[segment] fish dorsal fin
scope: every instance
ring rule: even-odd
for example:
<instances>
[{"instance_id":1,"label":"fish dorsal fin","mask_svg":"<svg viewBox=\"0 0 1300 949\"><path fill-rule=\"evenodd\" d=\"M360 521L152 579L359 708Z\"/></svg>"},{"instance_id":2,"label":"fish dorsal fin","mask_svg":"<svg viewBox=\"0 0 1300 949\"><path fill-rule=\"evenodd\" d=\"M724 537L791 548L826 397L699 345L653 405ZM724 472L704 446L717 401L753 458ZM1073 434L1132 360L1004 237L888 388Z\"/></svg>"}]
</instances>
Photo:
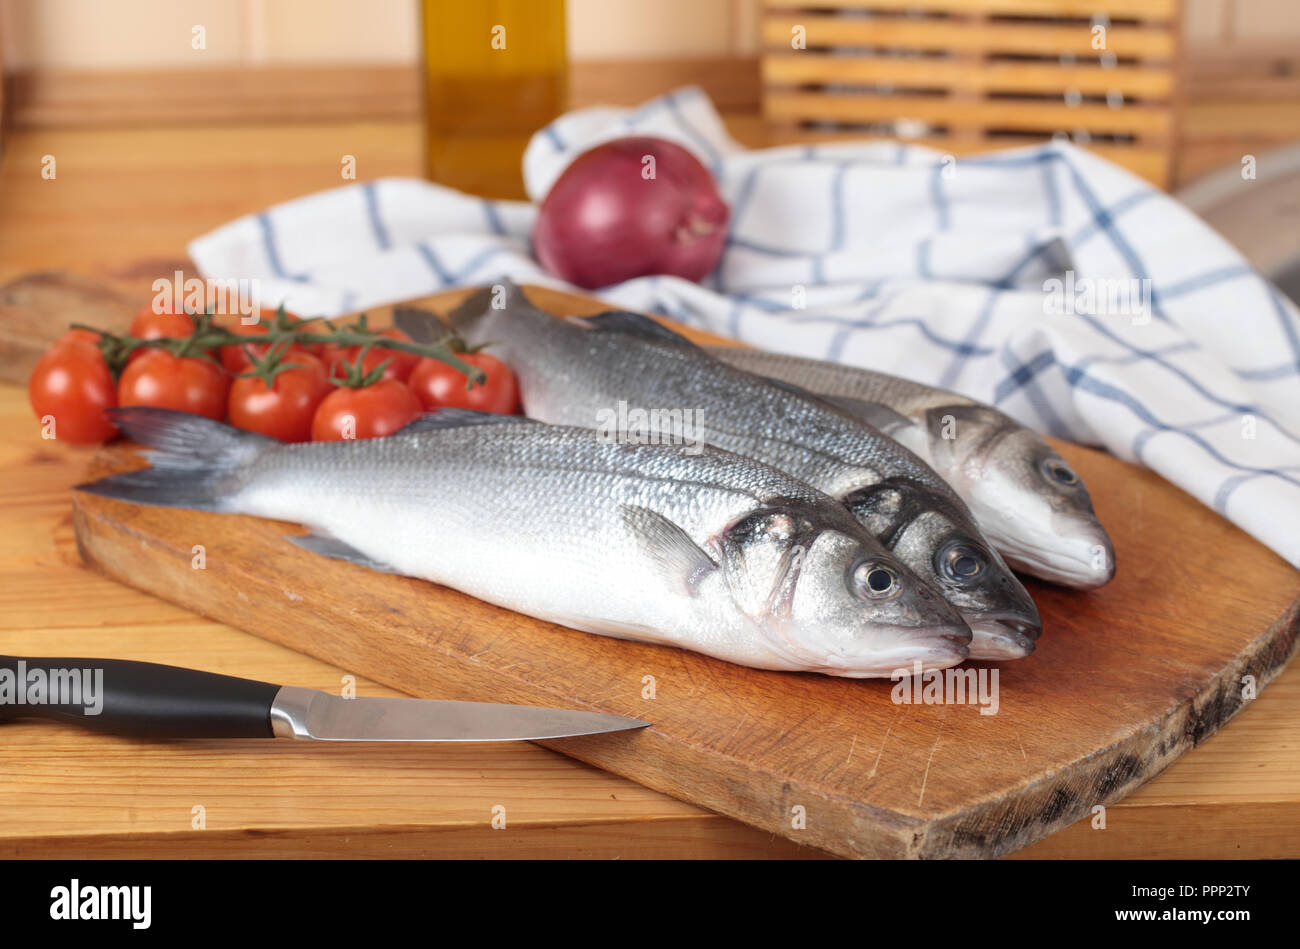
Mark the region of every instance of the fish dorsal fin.
<instances>
[{"instance_id":1,"label":"fish dorsal fin","mask_svg":"<svg viewBox=\"0 0 1300 949\"><path fill-rule=\"evenodd\" d=\"M406 435L479 425L537 423L522 416L501 414L454 408L441 408L434 412L420 416L393 434L398 435Z\"/></svg>"},{"instance_id":2,"label":"fish dorsal fin","mask_svg":"<svg viewBox=\"0 0 1300 949\"><path fill-rule=\"evenodd\" d=\"M826 398L816 394L807 389L793 383L788 382L784 380L767 376L762 376L764 381L784 391L803 397L821 399Z\"/></svg>"},{"instance_id":3,"label":"fish dorsal fin","mask_svg":"<svg viewBox=\"0 0 1300 949\"><path fill-rule=\"evenodd\" d=\"M624 523L658 564L667 578L675 582L680 582L685 592L695 595L703 578L717 568L717 563L677 525L659 513L645 507L633 505L623 505L621 509Z\"/></svg>"},{"instance_id":4,"label":"fish dorsal fin","mask_svg":"<svg viewBox=\"0 0 1300 949\"><path fill-rule=\"evenodd\" d=\"M698 348L690 340L644 315L627 311L609 311L590 317L570 317L569 321L592 330L623 333L649 341L655 341L693 348Z\"/></svg>"},{"instance_id":5,"label":"fish dorsal fin","mask_svg":"<svg viewBox=\"0 0 1300 949\"><path fill-rule=\"evenodd\" d=\"M889 434L898 430L915 424L912 420L893 409L880 403L876 403L845 396L822 396L829 402L856 417L861 419L884 434Z\"/></svg>"},{"instance_id":6,"label":"fish dorsal fin","mask_svg":"<svg viewBox=\"0 0 1300 949\"><path fill-rule=\"evenodd\" d=\"M818 400L829 404L863 421L885 434L913 424L907 417L884 405L850 397L817 393L781 379L764 376L765 381L783 390L799 396Z\"/></svg>"}]
</instances>

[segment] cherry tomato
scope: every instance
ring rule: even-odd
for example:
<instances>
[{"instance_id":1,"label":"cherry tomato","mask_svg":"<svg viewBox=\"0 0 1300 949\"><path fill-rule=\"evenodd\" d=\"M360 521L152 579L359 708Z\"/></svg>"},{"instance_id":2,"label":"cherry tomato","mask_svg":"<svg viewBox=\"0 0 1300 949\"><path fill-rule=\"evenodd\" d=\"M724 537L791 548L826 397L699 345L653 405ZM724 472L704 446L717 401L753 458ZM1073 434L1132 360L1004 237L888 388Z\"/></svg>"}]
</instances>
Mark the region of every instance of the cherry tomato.
<instances>
[{"instance_id":1,"label":"cherry tomato","mask_svg":"<svg viewBox=\"0 0 1300 949\"><path fill-rule=\"evenodd\" d=\"M300 352L284 359L284 363L294 363L302 368L286 369L276 374L269 390L263 379L253 376L236 378L231 385L228 402L229 423L236 427L270 436L286 442L310 441L315 410L331 389L323 363L309 353Z\"/></svg>"},{"instance_id":2,"label":"cherry tomato","mask_svg":"<svg viewBox=\"0 0 1300 949\"><path fill-rule=\"evenodd\" d=\"M130 335L138 339L175 338L183 338L190 335L194 328L194 318L184 313L154 312L152 302L146 304L139 309L130 326Z\"/></svg>"},{"instance_id":3,"label":"cherry tomato","mask_svg":"<svg viewBox=\"0 0 1300 949\"><path fill-rule=\"evenodd\" d=\"M331 332L330 325L323 318L315 318L307 320L298 319L291 314L289 315L296 320L295 327L302 332L317 334L326 334ZM324 360L330 344L320 343L301 344L308 351ZM326 360L327 368L329 362Z\"/></svg>"},{"instance_id":4,"label":"cherry tomato","mask_svg":"<svg viewBox=\"0 0 1300 949\"><path fill-rule=\"evenodd\" d=\"M121 406L152 406L194 413L223 421L226 412L229 381L221 367L208 359L193 357L178 358L161 349L152 349L129 362L119 381L118 395Z\"/></svg>"},{"instance_id":5,"label":"cherry tomato","mask_svg":"<svg viewBox=\"0 0 1300 949\"><path fill-rule=\"evenodd\" d=\"M380 437L394 433L423 413L419 401L403 383L393 380L382 380L371 385L360 388L339 387L325 397L317 409L312 424L312 440L327 441Z\"/></svg>"},{"instance_id":6,"label":"cherry tomato","mask_svg":"<svg viewBox=\"0 0 1300 949\"><path fill-rule=\"evenodd\" d=\"M252 367L249 355L258 360L264 359L270 347L270 343L247 343L221 347L220 354L223 367L233 376L246 372ZM314 359L317 358L312 350L295 344L290 344L284 352L282 362L296 362L298 356L308 356ZM256 336L260 333L245 333L239 330L232 330L243 335Z\"/></svg>"},{"instance_id":7,"label":"cherry tomato","mask_svg":"<svg viewBox=\"0 0 1300 949\"><path fill-rule=\"evenodd\" d=\"M374 352L380 352L386 358L391 357L393 361L391 365L396 367L397 378L403 381L407 380L422 357L417 354L388 349L375 349ZM394 327L381 331L380 336L404 342L411 342L410 337L402 331Z\"/></svg>"},{"instance_id":8,"label":"cherry tomato","mask_svg":"<svg viewBox=\"0 0 1300 949\"><path fill-rule=\"evenodd\" d=\"M224 346L220 348L220 359L225 369L233 375L246 371L251 365L246 349L259 359L264 356L270 344L250 344ZM265 335L268 330L268 324L264 321L246 325L239 320L222 321L223 328L233 333L243 336L255 337Z\"/></svg>"},{"instance_id":9,"label":"cherry tomato","mask_svg":"<svg viewBox=\"0 0 1300 949\"><path fill-rule=\"evenodd\" d=\"M325 347L323 358L326 363L330 380L340 380L347 377L348 369L343 365L354 366L362 347L341 347L331 344ZM372 349L362 357L361 370L363 375L369 374L389 357L387 353ZM404 382L398 375L397 361L391 360L383 369L380 379Z\"/></svg>"},{"instance_id":10,"label":"cherry tomato","mask_svg":"<svg viewBox=\"0 0 1300 949\"><path fill-rule=\"evenodd\" d=\"M54 438L74 444L90 444L104 441L116 434L116 429L102 411L117 406L117 395L111 373L97 345L80 336L87 331L73 331L66 335L41 357L33 371L28 384L29 403L38 418L54 417Z\"/></svg>"},{"instance_id":11,"label":"cherry tomato","mask_svg":"<svg viewBox=\"0 0 1300 949\"><path fill-rule=\"evenodd\" d=\"M55 346L71 342L85 342L98 346L99 342L101 338L99 334L89 330L81 329L70 329L54 343Z\"/></svg>"},{"instance_id":12,"label":"cherry tomato","mask_svg":"<svg viewBox=\"0 0 1300 949\"><path fill-rule=\"evenodd\" d=\"M367 374L387 359L388 363L380 378L406 382L422 357L416 354L377 347L368 350L362 360L362 371ZM345 361L352 366L365 347L357 345L343 347L333 344L326 344L323 355L332 378L342 378L345 370L340 364ZM399 329L391 328L377 335L407 342L411 340Z\"/></svg>"},{"instance_id":13,"label":"cherry tomato","mask_svg":"<svg viewBox=\"0 0 1300 949\"><path fill-rule=\"evenodd\" d=\"M408 383L426 410L442 407L454 407L503 414L514 414L519 408L519 390L515 375L504 362L485 352L458 354L463 361L484 371L487 381L466 389L466 376L447 364L432 358L422 358L413 371Z\"/></svg>"},{"instance_id":14,"label":"cherry tomato","mask_svg":"<svg viewBox=\"0 0 1300 949\"><path fill-rule=\"evenodd\" d=\"M268 343L250 343L225 346L220 348L220 355L223 366L233 375L247 371L251 367L248 352L259 359L264 357L269 347ZM272 308L262 308L259 312L257 322L246 324L241 317L229 317L219 320L220 325L229 332L254 338L266 335L276 319L277 310ZM301 346L294 344L290 349L290 353L305 351L319 356L320 344ZM291 321L298 321L292 314L288 314ZM306 324L300 324L307 330Z\"/></svg>"}]
</instances>

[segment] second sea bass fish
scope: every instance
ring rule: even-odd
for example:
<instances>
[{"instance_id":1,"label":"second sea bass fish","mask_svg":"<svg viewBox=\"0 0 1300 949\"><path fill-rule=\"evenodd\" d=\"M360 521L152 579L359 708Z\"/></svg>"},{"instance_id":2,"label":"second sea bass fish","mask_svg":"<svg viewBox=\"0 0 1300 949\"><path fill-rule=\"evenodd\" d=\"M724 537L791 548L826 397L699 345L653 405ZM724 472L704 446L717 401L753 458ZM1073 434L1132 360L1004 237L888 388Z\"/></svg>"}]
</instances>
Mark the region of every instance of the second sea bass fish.
<instances>
[{"instance_id":1,"label":"second sea bass fish","mask_svg":"<svg viewBox=\"0 0 1300 949\"><path fill-rule=\"evenodd\" d=\"M1027 656L1041 630L1039 615L1027 592L979 531L960 497L918 457L850 414L820 399L723 364L694 344L642 315L614 312L585 320L563 321L533 307L516 285L506 284L474 294L449 317L454 329L472 344L487 344L515 370L527 415L551 423L601 429L609 438L706 443L732 451L786 472L843 502L857 519L920 578L933 586L958 610L973 632L971 658L1009 659ZM626 431L618 431L620 413L638 419ZM408 333L420 327L402 321Z\"/></svg>"},{"instance_id":2,"label":"second sea bass fish","mask_svg":"<svg viewBox=\"0 0 1300 949\"><path fill-rule=\"evenodd\" d=\"M966 500L982 529L1013 567L1040 578L1078 589L1094 589L1114 578L1115 560L1112 542L1095 515L1087 487L1063 458L1041 437L993 407L957 394L890 375L834 363L752 349L708 347L710 353L734 366L795 385L831 399L874 425L925 459Z\"/></svg>"},{"instance_id":3,"label":"second sea bass fish","mask_svg":"<svg viewBox=\"0 0 1300 949\"><path fill-rule=\"evenodd\" d=\"M675 446L609 444L589 430L552 426L515 417L443 409L386 438L289 445L194 415L159 409L115 409L114 420L129 437L151 448L151 467L78 486L78 490L137 503L255 515L309 525L315 533L288 539L310 551L377 569L441 583L495 604L583 631L685 648L745 665L862 678L952 666L966 657L970 631L947 604L878 544L837 502L779 471L717 449L690 454Z\"/></svg>"}]
</instances>

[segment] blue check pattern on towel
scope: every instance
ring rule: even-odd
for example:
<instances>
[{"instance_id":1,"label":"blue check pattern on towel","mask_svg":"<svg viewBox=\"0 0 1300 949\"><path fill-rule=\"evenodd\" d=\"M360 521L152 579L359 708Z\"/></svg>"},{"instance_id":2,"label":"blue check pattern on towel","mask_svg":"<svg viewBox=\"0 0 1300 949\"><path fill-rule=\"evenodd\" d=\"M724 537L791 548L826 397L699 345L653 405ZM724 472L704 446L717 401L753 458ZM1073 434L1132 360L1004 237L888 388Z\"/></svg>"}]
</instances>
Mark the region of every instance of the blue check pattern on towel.
<instances>
[{"instance_id":1,"label":"blue check pattern on towel","mask_svg":"<svg viewBox=\"0 0 1300 949\"><path fill-rule=\"evenodd\" d=\"M599 294L621 307L655 311L753 345L882 370L959 391L993 404L1040 432L1095 445L1148 466L1250 532L1292 563L1300 566L1300 313L1223 239L1173 199L1117 166L1063 143L953 159L926 148L888 143L745 150L731 140L706 96L686 88L631 110L599 107L568 114L535 135L524 157L527 192L538 199L573 157L604 139L637 133L668 137L691 149L714 173L733 211L728 246L717 272L702 286L669 277L637 278ZM526 202L490 202L417 180L385 179L307 196L230 223L192 242L189 253L206 277L258 278L266 302L285 302L299 313L332 315L500 278L564 287L539 269L527 249L535 208Z\"/></svg>"}]
</instances>

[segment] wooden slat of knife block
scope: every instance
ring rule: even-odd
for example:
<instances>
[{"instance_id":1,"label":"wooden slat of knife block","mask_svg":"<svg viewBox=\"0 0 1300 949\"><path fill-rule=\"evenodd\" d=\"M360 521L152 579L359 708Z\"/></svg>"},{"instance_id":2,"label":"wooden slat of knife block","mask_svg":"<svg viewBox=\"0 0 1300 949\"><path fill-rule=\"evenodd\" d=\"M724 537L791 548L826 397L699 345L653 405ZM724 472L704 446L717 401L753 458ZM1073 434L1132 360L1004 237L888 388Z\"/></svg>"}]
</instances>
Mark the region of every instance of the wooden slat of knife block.
<instances>
[{"instance_id":1,"label":"wooden slat of knife block","mask_svg":"<svg viewBox=\"0 0 1300 949\"><path fill-rule=\"evenodd\" d=\"M684 651L592 636L500 609L439 586L312 556L282 539L300 528L261 519L144 507L74 493L74 523L82 557L111 576L202 613L415 695L564 706L647 718L655 725L643 731L548 743L548 747L811 846L855 857L991 857L1017 849L1123 797L1214 731L1246 704L1246 675L1261 689L1297 650L1300 578L1284 561L1160 477L1089 450L1061 444L1060 450L1086 479L1115 542L1120 573L1103 590L1080 594L1030 583L1047 628L1034 657L999 666L999 712L983 717L975 705L900 705L891 701L891 683L753 670ZM533 288L533 300L556 314L599 312L603 303ZM140 463L125 445L102 451L89 477ZM465 295L457 292L414 303L444 311ZM191 567L196 543L205 547L206 570Z\"/></svg>"}]
</instances>

